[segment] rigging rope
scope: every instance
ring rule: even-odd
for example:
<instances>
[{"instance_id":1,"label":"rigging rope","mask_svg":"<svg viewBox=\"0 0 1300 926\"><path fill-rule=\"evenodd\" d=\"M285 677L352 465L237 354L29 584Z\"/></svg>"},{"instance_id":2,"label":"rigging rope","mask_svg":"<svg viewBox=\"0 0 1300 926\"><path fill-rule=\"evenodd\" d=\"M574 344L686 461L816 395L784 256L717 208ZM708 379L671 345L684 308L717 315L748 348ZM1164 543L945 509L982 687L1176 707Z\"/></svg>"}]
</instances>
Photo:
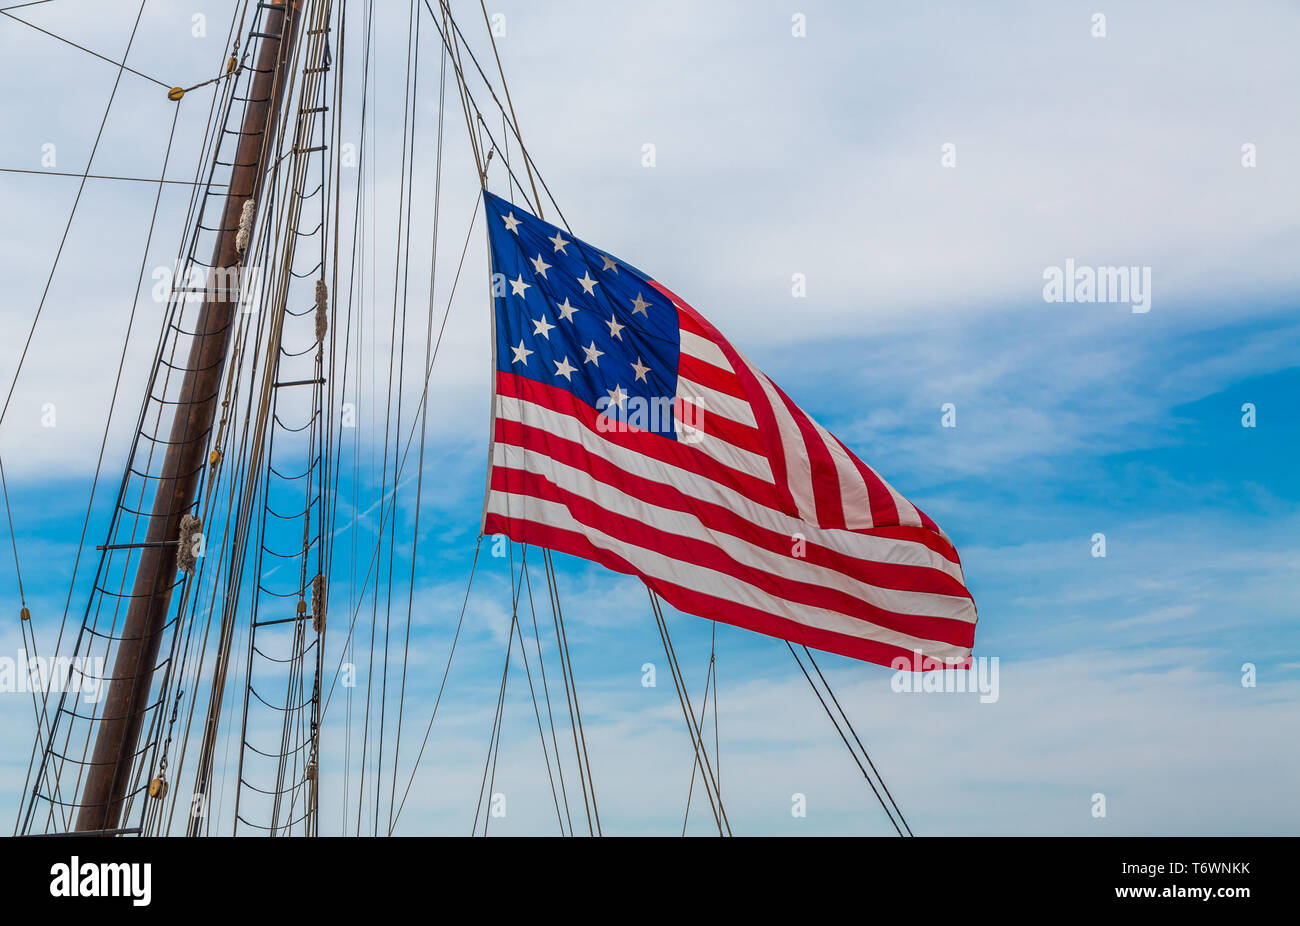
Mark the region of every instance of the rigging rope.
<instances>
[{"instance_id":1,"label":"rigging rope","mask_svg":"<svg viewBox=\"0 0 1300 926\"><path fill-rule=\"evenodd\" d=\"M469 596L476 570L482 539L481 534L476 541L473 559L459 616L437 695L420 749L413 764L403 796L392 823L394 828L406 803L417 771L429 739L445 689L452 661L463 624ZM388 835L393 835L391 828Z\"/></svg>"},{"instance_id":2,"label":"rigging rope","mask_svg":"<svg viewBox=\"0 0 1300 926\"><path fill-rule=\"evenodd\" d=\"M125 64L135 40L143 13L148 0L142 0L127 44L120 62L114 62L118 69L84 172L49 274L4 404L0 411L0 424L2 424L28 352L74 219L110 113L123 73L129 70ZM3 14L23 23L8 13Z\"/></svg>"},{"instance_id":3,"label":"rigging rope","mask_svg":"<svg viewBox=\"0 0 1300 926\"><path fill-rule=\"evenodd\" d=\"M711 684L713 692L715 747L714 755L715 773L715 781L719 795L721 791L720 784L721 774L720 765L719 732L717 718L717 710L718 694L715 668L716 662L716 622L711 622L711 638L710 657L699 722L702 728L708 707ZM698 763L693 762L688 792L687 805L683 821L682 836L686 835L696 774L698 770Z\"/></svg>"},{"instance_id":4,"label":"rigging rope","mask_svg":"<svg viewBox=\"0 0 1300 926\"><path fill-rule=\"evenodd\" d=\"M101 475L105 451L120 388L126 355L138 305L138 298L143 279L144 270L148 252L148 246L152 239L157 220L160 200L162 191L162 180L160 180L152 211L149 229L138 275L135 293L132 299L132 309L128 320L127 331L123 344L113 389L111 394L108 413L96 463L95 472L78 542L77 552L72 571L72 577L69 582L69 590L60 624L55 650L57 652L61 649L63 637L66 627L73 593L76 586L76 580L86 537L96 489ZM173 109L173 119L165 152L161 174L165 178L167 167L169 163L173 144L175 138L176 124L179 113L179 106ZM45 780L47 760L50 751L55 747L54 739L55 733L51 725L45 755L42 759L42 770L40 774L41 780ZM205 146L207 138L211 135L212 118L216 111L217 100L215 95L209 112L208 121L208 127L205 131ZM52 788L52 797L57 800L60 787L58 775L56 771ZM158 351L160 356L167 329L165 325L160 336ZM34 809L35 796L40 789L33 789L33 802L30 808ZM72 727L69 723L65 743L71 735ZM40 311L38 307L37 320L33 320L33 332L39 317ZM69 227L75 214L75 207L69 218ZM39 735L38 742L34 744L33 759L34 761L35 750L39 745ZM145 410L143 406L140 414L142 423ZM201 157L196 171L201 170L202 158ZM51 279L58 262L56 256L55 267L51 271ZM191 201L191 213L193 208L194 198L192 194ZM29 765L28 782L30 783L31 769ZM65 829L68 824L65 814L64 821ZM64 702L60 699L60 711ZM113 102L110 98L109 110ZM105 120L109 111L105 111ZM46 297L42 296L42 305ZM15 384L17 380L17 373L15 373ZM122 485L125 490L125 478ZM104 566L101 561L101 571ZM88 163L87 173L90 171ZM67 232L65 228L65 241ZM47 293L49 284L47 280ZM137 429L138 434L143 433ZM101 122L101 134L103 128ZM29 345L31 335L29 334ZM30 820L30 809L28 819Z\"/></svg>"},{"instance_id":5,"label":"rigging rope","mask_svg":"<svg viewBox=\"0 0 1300 926\"><path fill-rule=\"evenodd\" d=\"M807 671L794 648L789 641L785 641L789 650L832 723L869 785L871 789L898 835L903 836L903 832L881 793L859 758L842 729L839 722L833 713ZM908 835L912 834L908 829Z\"/></svg>"},{"instance_id":6,"label":"rigging rope","mask_svg":"<svg viewBox=\"0 0 1300 926\"><path fill-rule=\"evenodd\" d=\"M587 808L589 832L594 821L594 835L603 835L601 828L589 758L568 641L565 628L557 581L550 549L542 548L552 608L557 643L575 743L575 752L578 756L578 766L585 806L590 799Z\"/></svg>"},{"instance_id":7,"label":"rigging rope","mask_svg":"<svg viewBox=\"0 0 1300 926\"><path fill-rule=\"evenodd\" d=\"M548 722L551 733L551 742L555 757L560 786L560 792L564 806L564 818L561 822L561 834L567 820L569 837L573 835L573 826L564 778L563 764L557 737L545 668L545 663L542 653L536 613L529 575L525 571L525 580L528 592L530 614L534 632L534 637L548 717ZM551 785L554 798L555 784L553 779ZM547 752L543 735L543 753ZM525 653L525 663L527 666L527 658Z\"/></svg>"},{"instance_id":8,"label":"rigging rope","mask_svg":"<svg viewBox=\"0 0 1300 926\"><path fill-rule=\"evenodd\" d=\"M171 85L132 68L125 66L124 62L119 62L39 26L13 15L8 10L19 8L16 6L0 9L0 13L11 19L86 53L96 58L119 67L120 71L128 72L170 90Z\"/></svg>"},{"instance_id":9,"label":"rigging rope","mask_svg":"<svg viewBox=\"0 0 1300 926\"><path fill-rule=\"evenodd\" d=\"M871 758L848 717L821 671L808 647L802 646L804 651L844 722L852 735L867 762L879 782L908 836L914 835L906 822L900 809Z\"/></svg>"},{"instance_id":10,"label":"rigging rope","mask_svg":"<svg viewBox=\"0 0 1300 926\"><path fill-rule=\"evenodd\" d=\"M693 716L693 711L681 669L675 654L658 597L654 591L647 586L647 591L651 601L652 609L670 668L681 708L685 717L697 764L702 774L702 781L720 835L732 835L731 829L707 752L703 747L703 735Z\"/></svg>"}]
</instances>

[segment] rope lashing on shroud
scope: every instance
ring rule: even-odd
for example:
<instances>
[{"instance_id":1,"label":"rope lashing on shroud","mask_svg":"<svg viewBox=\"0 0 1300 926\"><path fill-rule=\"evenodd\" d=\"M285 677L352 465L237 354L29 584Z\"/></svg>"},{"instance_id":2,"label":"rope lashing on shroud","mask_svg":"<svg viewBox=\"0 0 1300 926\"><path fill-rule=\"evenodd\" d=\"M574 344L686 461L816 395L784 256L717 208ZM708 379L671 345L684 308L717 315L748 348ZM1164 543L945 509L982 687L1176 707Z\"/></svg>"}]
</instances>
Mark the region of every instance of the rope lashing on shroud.
<instances>
[{"instance_id":1,"label":"rope lashing on shroud","mask_svg":"<svg viewBox=\"0 0 1300 926\"><path fill-rule=\"evenodd\" d=\"M323 344L328 328L328 287L323 279L317 279L315 289L315 335L318 342Z\"/></svg>"},{"instance_id":2,"label":"rope lashing on shroud","mask_svg":"<svg viewBox=\"0 0 1300 926\"><path fill-rule=\"evenodd\" d=\"M179 529L179 535L177 555L177 569L187 573L193 574L196 568L198 552L196 548L202 541L202 519L197 516L187 514L181 517Z\"/></svg>"},{"instance_id":3,"label":"rope lashing on shroud","mask_svg":"<svg viewBox=\"0 0 1300 926\"><path fill-rule=\"evenodd\" d=\"M242 254L246 252L250 241L256 208L254 199L250 198L243 203L236 240L236 248Z\"/></svg>"},{"instance_id":4,"label":"rope lashing on shroud","mask_svg":"<svg viewBox=\"0 0 1300 926\"><path fill-rule=\"evenodd\" d=\"M313 579L311 585L312 609L312 622L313 630L319 635L323 633L326 625L326 607L327 603L325 591L325 578L323 574L317 574Z\"/></svg>"}]
</instances>

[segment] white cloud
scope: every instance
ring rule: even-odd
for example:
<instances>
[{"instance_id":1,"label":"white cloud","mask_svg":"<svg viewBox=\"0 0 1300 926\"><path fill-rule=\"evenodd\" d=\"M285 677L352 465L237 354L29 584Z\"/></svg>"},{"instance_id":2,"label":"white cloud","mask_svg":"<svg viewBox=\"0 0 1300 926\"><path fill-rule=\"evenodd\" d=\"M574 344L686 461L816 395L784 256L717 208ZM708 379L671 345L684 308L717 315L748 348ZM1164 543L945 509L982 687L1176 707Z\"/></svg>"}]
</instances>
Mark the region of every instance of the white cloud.
<instances>
[{"instance_id":1,"label":"white cloud","mask_svg":"<svg viewBox=\"0 0 1300 926\"><path fill-rule=\"evenodd\" d=\"M1107 40L1088 38L1088 10L1026 3L994 13L960 4L883 11L810 4L808 40L789 38L789 9L763 4L616 6L591 2L559 13L510 4L503 57L529 144L578 233L665 279L901 488L930 484L940 506L992 524L1007 500L952 496L944 482L1013 471L1041 490L1072 462L1168 442L1167 412L1247 377L1293 365L1297 330L1280 320L1279 301L1295 291L1296 118L1282 89L1297 84L1294 8L1266 4L1225 17L1215 5L1161 4L1111 15ZM1293 615L1295 523L1291 505L1272 498L1273 517L1197 523L1178 517L1111 519L1107 561L1087 557L1091 518L1069 539L1069 505L1033 536L962 548L982 609L981 652L1006 651L999 703L890 693L885 670L829 660L836 686L918 833L1296 832L1296 745L1284 736L1300 690L1273 637ZM50 487L89 484L152 203L150 186L90 184L0 440L22 524ZM657 657L641 585L592 568L563 567L562 579L606 831L678 832L692 760L665 671L656 690L640 689L638 666ZM723 790L738 833L882 832L888 827L813 698L771 643L721 632ZM473 539L487 430L488 326L482 235L474 234L434 375L417 593L410 729L421 735L463 593L442 554ZM466 618L467 633L402 831L468 832L509 620L504 568L488 563ZM40 142L57 141L61 170L84 168L112 68L15 24L0 22L0 80L28 89L8 112L0 166L37 166ZM391 315L401 95L378 93L384 132L366 147L373 172L366 280L355 301L368 320L364 384L347 395L359 408L361 472L378 483ZM75 179L0 175L11 222L0 233L0 269L11 288L0 318L0 386L7 387L75 190ZM524 679L514 675L498 776L511 810L494 832L554 832L555 822ZM158 87L127 76L95 169L141 177L156 174L173 109ZM1041 270L1064 260L1153 266L1153 312L1135 317L1125 307L1042 304ZM151 3L132 63L171 82L196 83L224 58L223 29L213 20L206 42L188 39L189 7ZM415 217L402 445L420 392L432 164L420 147ZM435 324L440 320L475 187L457 118L451 118ZM66 0L25 14L111 56L126 42L122 18L103 5ZM105 471L118 472L160 317L145 288ZM355 824L341 791L348 702L342 693L327 717L322 833ZM184 195L168 191L147 266L170 262L184 214ZM192 173L202 107L198 93L185 105L172 177ZM29 743L31 703L0 694L0 742ZM702 621L675 623L695 697L702 686ZM0 793L17 805L26 748L0 759ZM958 431L936 436L922 427L946 400L958 403ZM23 543L27 563L70 562L68 546ZM379 520L374 509L354 527L363 573ZM398 86L403 56L379 54L380 88ZM1259 689L1241 689L1238 666L1249 659L1263 666ZM63 598L40 588L42 634ZM58 404L59 428L41 429L37 412L44 401ZM790 299L790 273L809 274L809 298ZM398 504L399 531L413 524L409 481ZM809 795L809 819L790 818L791 792ZM1091 819L1089 796L1107 793L1111 817ZM1259 144L1259 168L1238 166L1244 141ZM957 144L958 168L939 167L940 144ZM658 167L639 167L643 142L657 144ZM1258 323L1205 345L1228 322ZM346 627L350 609L333 608L330 627ZM425 137L433 128L432 99L420 111ZM355 507L374 508L375 490L365 486ZM340 526L352 517L351 497L340 501ZM697 806L692 832L709 830Z\"/></svg>"}]
</instances>

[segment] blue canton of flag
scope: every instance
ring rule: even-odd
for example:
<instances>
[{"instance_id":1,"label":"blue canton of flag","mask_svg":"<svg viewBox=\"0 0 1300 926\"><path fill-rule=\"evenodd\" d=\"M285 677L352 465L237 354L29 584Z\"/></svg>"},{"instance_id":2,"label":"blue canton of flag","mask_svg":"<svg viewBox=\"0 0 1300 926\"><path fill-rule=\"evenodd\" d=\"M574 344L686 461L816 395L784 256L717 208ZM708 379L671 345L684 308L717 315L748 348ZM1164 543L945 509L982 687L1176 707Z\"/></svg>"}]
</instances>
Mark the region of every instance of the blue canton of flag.
<instances>
[{"instance_id":1,"label":"blue canton of flag","mask_svg":"<svg viewBox=\"0 0 1300 926\"><path fill-rule=\"evenodd\" d=\"M613 419L676 440L673 409L680 354L680 331L676 308L653 287L645 274L492 194L484 192L492 260L497 370L564 389Z\"/></svg>"}]
</instances>

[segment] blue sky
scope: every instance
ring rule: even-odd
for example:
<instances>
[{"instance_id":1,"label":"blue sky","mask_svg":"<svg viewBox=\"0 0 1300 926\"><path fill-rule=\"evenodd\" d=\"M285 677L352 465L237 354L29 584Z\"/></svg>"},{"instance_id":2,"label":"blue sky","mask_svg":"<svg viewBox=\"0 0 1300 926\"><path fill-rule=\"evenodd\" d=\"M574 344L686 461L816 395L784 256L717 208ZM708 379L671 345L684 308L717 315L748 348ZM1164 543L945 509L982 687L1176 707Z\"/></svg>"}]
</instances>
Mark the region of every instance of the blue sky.
<instances>
[{"instance_id":1,"label":"blue sky","mask_svg":"<svg viewBox=\"0 0 1300 926\"><path fill-rule=\"evenodd\" d=\"M1093 8L1076 3L999 6L801 4L808 36L793 38L788 4L608 6L505 4L501 53L528 144L577 235L651 273L698 308L804 407L944 527L960 549L981 615L975 654L1000 659L1000 699L892 692L889 670L828 656L820 661L918 834L1044 833L1097 834L1294 833L1300 829L1295 731L1300 704L1300 483L1294 468L1300 383L1295 161L1300 143L1294 6L1263 2L1227 13L1212 4L1150 4L1107 12L1107 37L1091 36ZM154 196L152 186L101 181L89 184L0 437L27 594L43 648L56 634ZM680 833L691 771L691 752L643 587L576 560L556 559L605 832ZM725 626L717 628L721 788L736 833L892 833L782 644ZM399 792L429 716L463 595L481 509L489 379L486 259L476 233L434 374ZM469 832L510 621L508 564L483 556L446 693L399 832ZM83 171L114 70L10 21L0 21L0 80L27 89L6 115L0 166L39 169L42 143L57 143L59 170ZM3 174L3 331L26 334L76 189L76 179ZM374 293L364 303L383 331L392 319L393 232L406 11L395 3L380 12L378 135L370 141ZM512 668L496 785L509 804L492 833L554 833L557 827L525 676ZM149 2L130 64L169 83L197 83L221 60L231 4L207 4L209 38L191 37L192 3ZM95 161L96 172L156 177L173 112L157 86L127 75ZM325 717L321 832L354 830L362 679L350 705L341 688ZM1042 272L1065 262L1152 267L1151 312L1114 304L1044 303ZM124 48L136 6L60 0L25 16L112 57ZM454 264L477 188L453 97L447 125L443 261ZM30 699L0 694L0 799L16 810L33 727ZM698 710L713 626L676 614L669 623ZM147 267L169 263L184 213L184 193L168 189ZM184 108L170 177L193 171L206 99ZM415 163L416 251L428 250L431 153ZM354 536L367 557L379 525L371 511L336 543L336 589ZM157 327L146 285L128 356L146 357ZM437 94L421 98L418 149L429 153ZM127 449L121 427L110 434L105 470L113 480ZM413 530L414 486L398 494L398 537ZM383 419L362 411L360 438L380 454ZM377 463L354 478L364 509L377 498ZM0 347L6 390L22 344L8 335ZM0 654L19 654L16 620L0 620ZM17 611L12 559L0 556L0 588ZM87 542L100 543L107 509L99 496ZM437 55L422 58L421 87L435 87ZM403 622L409 560L395 566ZM688 830L706 835L711 823L697 803ZM58 427L40 427L42 403L57 403ZM141 381L126 379L124 408L133 413ZM329 666L342 659L343 633L330 633ZM808 297L791 298L791 274L806 274ZM459 14L481 53L482 22ZM807 795L808 817L791 817L792 794ZM641 686L645 662L659 668L658 687ZM1257 666L1258 687L1241 686L1243 663ZM957 427L941 427L943 404L956 405ZM1090 555L1094 533L1106 534L1106 558ZM72 596L74 617L86 601L84 574ZM1242 428L1242 404L1256 406L1256 428ZM1104 820L1089 812L1097 792L1108 797ZM348 595L331 601L332 622L346 615ZM1240 165L1245 143L1256 145L1257 167ZM956 145L956 167L940 165L945 143Z\"/></svg>"}]
</instances>

